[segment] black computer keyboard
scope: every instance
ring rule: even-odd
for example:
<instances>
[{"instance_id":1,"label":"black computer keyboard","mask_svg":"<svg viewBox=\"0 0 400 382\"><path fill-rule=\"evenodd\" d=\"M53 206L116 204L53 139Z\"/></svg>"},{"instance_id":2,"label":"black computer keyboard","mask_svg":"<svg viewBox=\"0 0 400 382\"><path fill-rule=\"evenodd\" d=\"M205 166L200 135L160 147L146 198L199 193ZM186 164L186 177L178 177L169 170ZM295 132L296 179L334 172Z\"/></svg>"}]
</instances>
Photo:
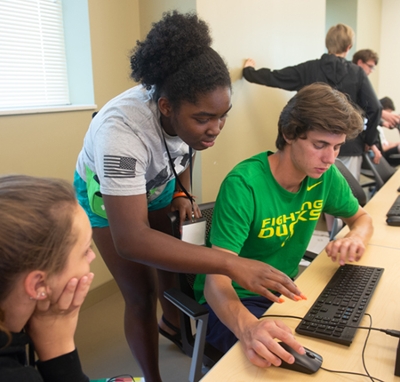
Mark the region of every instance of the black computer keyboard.
<instances>
[{"instance_id":1,"label":"black computer keyboard","mask_svg":"<svg viewBox=\"0 0 400 382\"><path fill-rule=\"evenodd\" d=\"M297 333L308 336L326 340L349 346L351 344L357 329L348 327L345 325L357 326L359 325L368 304L384 269L380 268L346 264L338 269L302 320L296 329Z\"/></svg>"},{"instance_id":2,"label":"black computer keyboard","mask_svg":"<svg viewBox=\"0 0 400 382\"><path fill-rule=\"evenodd\" d=\"M400 216L400 195L397 197L392 205L388 211L387 214L388 218L390 216Z\"/></svg>"}]
</instances>

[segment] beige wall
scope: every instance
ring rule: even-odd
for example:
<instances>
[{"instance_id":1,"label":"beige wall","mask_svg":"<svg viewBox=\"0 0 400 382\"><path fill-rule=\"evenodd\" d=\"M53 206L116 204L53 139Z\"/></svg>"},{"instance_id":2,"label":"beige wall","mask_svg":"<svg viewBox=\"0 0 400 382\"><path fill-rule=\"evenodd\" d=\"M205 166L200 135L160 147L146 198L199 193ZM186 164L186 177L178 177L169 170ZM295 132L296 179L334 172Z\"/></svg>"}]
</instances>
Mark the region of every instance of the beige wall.
<instances>
[{"instance_id":1,"label":"beige wall","mask_svg":"<svg viewBox=\"0 0 400 382\"><path fill-rule=\"evenodd\" d=\"M241 68L245 59L250 56L255 59L258 66L280 68L318 57L325 52L325 2L320 0L140 0L89 0L89 8L95 99L98 109L113 97L134 84L129 78L129 53L139 38L147 33L152 23L161 17L162 12L176 7L182 11L196 10L210 25L214 41L213 46L227 61L233 81L233 106L224 129L214 148L202 152L197 160L201 165L202 189L203 201L215 200L220 183L230 169L241 160L266 149L274 149L278 118L281 110L293 93L251 84L241 78ZM83 138L91 118L92 110L71 112L0 117L0 174L13 173L60 177L72 181L76 158L81 148ZM379 82L376 86L379 96L391 95L400 110L400 94L397 64L400 58L400 24L397 17L400 13L400 2L396 0L358 0L358 23L357 47L372 47L379 51L381 58L379 65ZM96 275L93 287L99 286L112 278L99 255L92 266Z\"/></svg>"},{"instance_id":2,"label":"beige wall","mask_svg":"<svg viewBox=\"0 0 400 382\"><path fill-rule=\"evenodd\" d=\"M130 77L129 59L130 53L140 36L139 5L137 0L120 0L116 1L102 0L89 0L89 9L92 55L94 83L95 97L95 101L99 109L109 100L123 91L134 85Z\"/></svg>"},{"instance_id":3,"label":"beige wall","mask_svg":"<svg viewBox=\"0 0 400 382\"><path fill-rule=\"evenodd\" d=\"M381 24L382 0L358 0L356 44L356 50L365 49L371 49L377 52L381 56L381 48L380 44L381 36ZM369 78L379 98L379 78L381 70L381 63L380 61L374 72L369 75ZM350 60L353 57L349 57Z\"/></svg>"},{"instance_id":4,"label":"beige wall","mask_svg":"<svg viewBox=\"0 0 400 382\"><path fill-rule=\"evenodd\" d=\"M400 112L400 72L399 68L400 58L400 22L399 18L400 14L400 1L396 0L382 0L382 9L380 47L379 78L380 81L378 91L379 97L390 96L393 100L399 114Z\"/></svg>"},{"instance_id":5,"label":"beige wall","mask_svg":"<svg viewBox=\"0 0 400 382\"><path fill-rule=\"evenodd\" d=\"M233 85L232 109L223 130L214 147L201 153L202 163L203 201L215 200L221 182L229 170L240 161L259 152L269 149L274 150L278 119L281 110L293 93L277 89L251 84L241 78L241 69L246 58L250 57L255 59L258 68L264 66L277 69L311 59L318 58L325 52L324 42L325 30L325 2L318 0L230 0L229 5L224 1L213 1L199 0L197 9L201 17L209 22L214 40L213 46L226 60L230 69Z\"/></svg>"},{"instance_id":6,"label":"beige wall","mask_svg":"<svg viewBox=\"0 0 400 382\"><path fill-rule=\"evenodd\" d=\"M151 28L151 24L161 19L163 12L164 12L176 9L182 12L189 12L196 11L196 0L139 0L139 5L141 29L140 31L141 39L144 39Z\"/></svg>"}]
</instances>

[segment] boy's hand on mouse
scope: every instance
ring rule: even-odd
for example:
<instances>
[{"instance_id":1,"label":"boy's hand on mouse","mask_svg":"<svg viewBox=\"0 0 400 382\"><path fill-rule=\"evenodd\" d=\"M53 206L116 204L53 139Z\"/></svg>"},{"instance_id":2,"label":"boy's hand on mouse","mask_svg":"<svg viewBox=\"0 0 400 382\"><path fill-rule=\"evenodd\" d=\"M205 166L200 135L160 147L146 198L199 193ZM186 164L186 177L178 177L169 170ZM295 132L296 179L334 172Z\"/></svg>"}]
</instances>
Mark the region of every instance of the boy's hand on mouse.
<instances>
[{"instance_id":1,"label":"boy's hand on mouse","mask_svg":"<svg viewBox=\"0 0 400 382\"><path fill-rule=\"evenodd\" d=\"M260 320L256 319L243 330L242 334L239 338L247 358L255 365L261 367L268 367L272 365L280 366L282 360L288 363L294 363L294 357L286 351L277 343L276 339L284 342L300 354L305 354L304 348L295 339L290 329L281 321L268 319Z\"/></svg>"}]
</instances>

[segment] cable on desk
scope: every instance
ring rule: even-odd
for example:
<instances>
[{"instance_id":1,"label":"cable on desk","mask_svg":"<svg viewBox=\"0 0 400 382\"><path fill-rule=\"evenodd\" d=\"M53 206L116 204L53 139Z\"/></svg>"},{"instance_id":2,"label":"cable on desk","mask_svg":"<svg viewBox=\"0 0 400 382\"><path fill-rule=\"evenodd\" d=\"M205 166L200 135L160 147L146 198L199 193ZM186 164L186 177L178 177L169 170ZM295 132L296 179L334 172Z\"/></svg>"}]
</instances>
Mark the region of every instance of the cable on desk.
<instances>
[{"instance_id":1,"label":"cable on desk","mask_svg":"<svg viewBox=\"0 0 400 382\"><path fill-rule=\"evenodd\" d=\"M366 373L366 374L359 373L347 371L333 370L328 369L321 367L322 370L334 373L348 374L357 375L365 377L368 377L371 381L384 382L384 381L370 375L367 369L365 361L365 352L368 339L370 334L372 330L383 332L389 335L400 338L400 332L396 330L375 328L372 327L372 318L370 314L366 313L365 312L365 316L368 316L370 320L370 326L366 327L346 325L343 326L350 327L360 329L364 329L368 330L366 338L364 342L362 353L362 359L363 367ZM303 320L303 318L299 316L287 315L266 314L259 317L262 318L270 317L289 318Z\"/></svg>"},{"instance_id":2,"label":"cable on desk","mask_svg":"<svg viewBox=\"0 0 400 382\"><path fill-rule=\"evenodd\" d=\"M370 320L370 324L369 326L370 330L368 330L366 338L364 344L362 352L362 360L364 369L366 373L373 382L375 381L375 378L370 375L367 369L365 361L365 353L367 342L369 338L371 332L372 322L372 317L370 314L366 313L365 312L365 316L368 316Z\"/></svg>"},{"instance_id":3,"label":"cable on desk","mask_svg":"<svg viewBox=\"0 0 400 382\"><path fill-rule=\"evenodd\" d=\"M377 379L379 378L368 376L370 375L354 372L346 371L332 370L325 368L321 366L320 369L321 369L328 372L342 374L359 375L357 376L367 377L373 380L374 381L380 382L384 382L383 380Z\"/></svg>"}]
</instances>

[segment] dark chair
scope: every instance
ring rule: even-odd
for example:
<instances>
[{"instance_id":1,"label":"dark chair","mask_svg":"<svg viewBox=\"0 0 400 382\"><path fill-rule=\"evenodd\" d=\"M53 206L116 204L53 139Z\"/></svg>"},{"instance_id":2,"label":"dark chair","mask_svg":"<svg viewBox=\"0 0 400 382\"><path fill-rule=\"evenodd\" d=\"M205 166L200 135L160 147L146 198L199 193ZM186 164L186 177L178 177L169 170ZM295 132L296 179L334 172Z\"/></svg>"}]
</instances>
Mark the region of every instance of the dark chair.
<instances>
[{"instance_id":1,"label":"dark chair","mask_svg":"<svg viewBox=\"0 0 400 382\"><path fill-rule=\"evenodd\" d=\"M340 172L347 181L351 190L352 190L353 195L357 198L358 201L360 206L364 207L367 201L367 197L366 194L364 190L364 185L361 185L340 159L336 159L335 162L336 167L338 168Z\"/></svg>"},{"instance_id":2,"label":"dark chair","mask_svg":"<svg viewBox=\"0 0 400 382\"><path fill-rule=\"evenodd\" d=\"M366 194L364 190L365 185L361 185L348 169L343 163L340 159L336 159L335 164L343 176L347 181L352 192L358 201L359 205L362 207L367 203L367 198ZM332 241L343 226L342 220L338 218L335 218L334 221L330 238Z\"/></svg>"},{"instance_id":3,"label":"dark chair","mask_svg":"<svg viewBox=\"0 0 400 382\"><path fill-rule=\"evenodd\" d=\"M379 164L375 164L372 160L368 153L363 153L363 161L362 163L361 174L373 180L373 181L363 185L364 186L368 185L370 187L374 187L371 191L371 196L377 192L390 178L396 171L396 169L390 165L384 157L381 158Z\"/></svg>"},{"instance_id":4,"label":"dark chair","mask_svg":"<svg viewBox=\"0 0 400 382\"><path fill-rule=\"evenodd\" d=\"M210 368L221 358L223 354L205 341L209 313L207 308L196 301L194 297L193 285L195 278L195 274L187 274L182 273L178 275L179 289L170 289L164 292L164 297L180 309L180 321L183 350L185 354L192 358L189 376L189 382L198 382L203 375L202 366ZM198 205L204 218L206 218L206 239L210 230L214 205L214 201ZM181 239L180 224L178 212L176 211L168 214L171 221L172 232L175 237ZM195 321L196 333L193 333L192 319Z\"/></svg>"}]
</instances>

